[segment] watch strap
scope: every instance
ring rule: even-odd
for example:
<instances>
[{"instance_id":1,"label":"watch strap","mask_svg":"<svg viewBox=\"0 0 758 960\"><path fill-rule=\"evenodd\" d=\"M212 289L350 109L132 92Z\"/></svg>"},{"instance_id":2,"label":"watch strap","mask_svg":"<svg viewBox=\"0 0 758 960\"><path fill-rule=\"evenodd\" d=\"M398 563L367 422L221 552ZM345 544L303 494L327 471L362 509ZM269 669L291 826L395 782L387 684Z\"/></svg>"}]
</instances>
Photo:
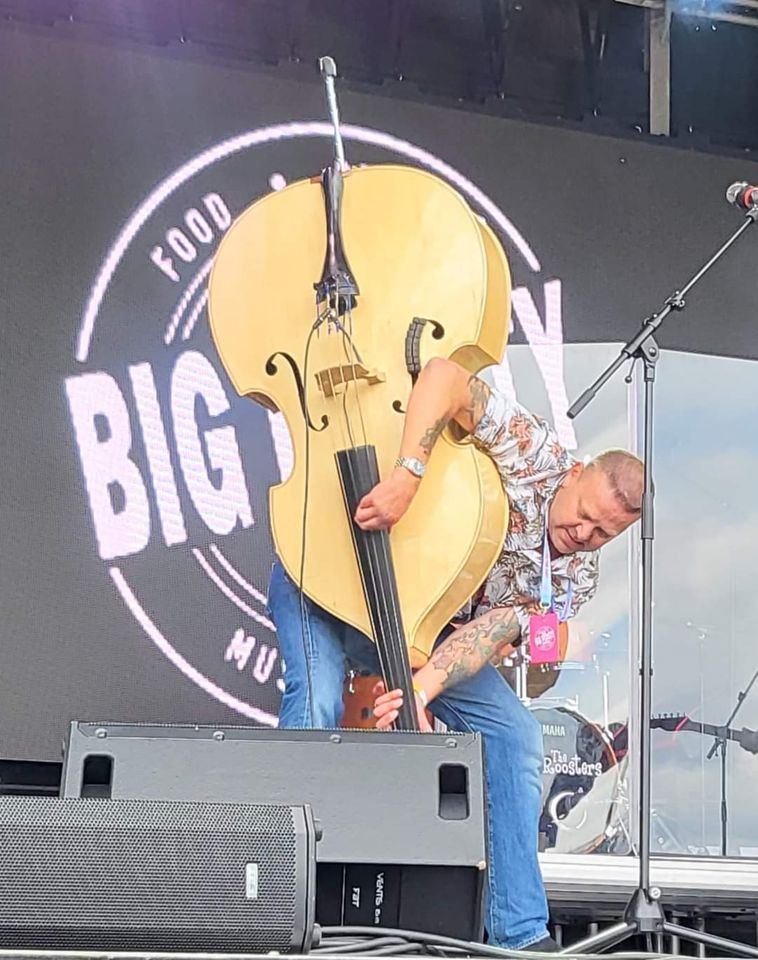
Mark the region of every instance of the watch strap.
<instances>
[{"instance_id":1,"label":"watch strap","mask_svg":"<svg viewBox=\"0 0 758 960\"><path fill-rule=\"evenodd\" d=\"M395 466L405 468L415 476L419 478L423 477L426 471L426 466L422 461L414 457L398 457L395 462Z\"/></svg>"}]
</instances>

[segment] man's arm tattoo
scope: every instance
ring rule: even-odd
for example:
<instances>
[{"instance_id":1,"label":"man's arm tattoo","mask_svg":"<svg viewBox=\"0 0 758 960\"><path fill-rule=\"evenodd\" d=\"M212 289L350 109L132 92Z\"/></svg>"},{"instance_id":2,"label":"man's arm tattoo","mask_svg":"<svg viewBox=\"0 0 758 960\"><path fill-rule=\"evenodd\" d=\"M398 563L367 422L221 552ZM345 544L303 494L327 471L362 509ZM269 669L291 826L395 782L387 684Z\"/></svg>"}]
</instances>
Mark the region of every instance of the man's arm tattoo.
<instances>
[{"instance_id":1,"label":"man's arm tattoo","mask_svg":"<svg viewBox=\"0 0 758 960\"><path fill-rule=\"evenodd\" d=\"M491 392L489 386L476 376L470 376L468 383L468 397L466 405L463 411L467 421L466 428L469 432L473 432L477 427L486 409Z\"/></svg>"},{"instance_id":2,"label":"man's arm tattoo","mask_svg":"<svg viewBox=\"0 0 758 960\"><path fill-rule=\"evenodd\" d=\"M475 674L503 647L516 641L520 634L520 625L514 612L510 609L505 608L492 611L478 621L458 629L445 640L430 658L430 663L434 670L444 675L440 680L443 689L447 689L462 680Z\"/></svg>"},{"instance_id":3,"label":"man's arm tattoo","mask_svg":"<svg viewBox=\"0 0 758 960\"><path fill-rule=\"evenodd\" d=\"M439 437L449 422L448 416L442 416L430 427L426 431L419 442L420 447L424 450L427 455L430 455L433 447Z\"/></svg>"}]
</instances>

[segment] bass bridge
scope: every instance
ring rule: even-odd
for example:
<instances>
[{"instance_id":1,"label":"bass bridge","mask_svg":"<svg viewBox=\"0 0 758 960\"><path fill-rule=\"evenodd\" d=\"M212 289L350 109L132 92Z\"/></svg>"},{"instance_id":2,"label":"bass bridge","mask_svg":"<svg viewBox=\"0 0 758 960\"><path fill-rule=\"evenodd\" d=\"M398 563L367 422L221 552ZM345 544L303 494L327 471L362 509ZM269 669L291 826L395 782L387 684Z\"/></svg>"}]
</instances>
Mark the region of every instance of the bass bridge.
<instances>
[{"instance_id":1,"label":"bass bridge","mask_svg":"<svg viewBox=\"0 0 758 960\"><path fill-rule=\"evenodd\" d=\"M332 366L314 374L319 389L325 397L332 397L344 391L350 382L365 381L369 384L381 383L386 381L386 375L375 369L369 369L359 362Z\"/></svg>"}]
</instances>

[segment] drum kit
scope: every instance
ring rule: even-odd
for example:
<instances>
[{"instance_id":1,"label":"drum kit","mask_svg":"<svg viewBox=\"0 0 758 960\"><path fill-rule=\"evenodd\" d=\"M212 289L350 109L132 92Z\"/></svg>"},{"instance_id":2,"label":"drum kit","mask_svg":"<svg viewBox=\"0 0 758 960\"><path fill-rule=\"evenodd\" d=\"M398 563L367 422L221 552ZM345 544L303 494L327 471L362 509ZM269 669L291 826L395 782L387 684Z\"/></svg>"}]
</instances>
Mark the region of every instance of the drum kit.
<instances>
[{"instance_id":1,"label":"drum kit","mask_svg":"<svg viewBox=\"0 0 758 960\"><path fill-rule=\"evenodd\" d=\"M608 687L610 671L602 667L602 654L594 654L587 659L565 659L555 663L533 664L518 650L500 664L499 671L540 723L543 737L543 779L542 810L539 827L541 849L561 853L585 853L610 852L621 839L628 840L626 805L620 801L625 792L624 774L626 753L625 728L609 722ZM594 674L593 685L602 690L602 722L595 722L579 709L579 695L550 697L546 694L560 680L575 690L581 685L580 675L589 671ZM621 744L617 743L616 732L621 733Z\"/></svg>"}]
</instances>

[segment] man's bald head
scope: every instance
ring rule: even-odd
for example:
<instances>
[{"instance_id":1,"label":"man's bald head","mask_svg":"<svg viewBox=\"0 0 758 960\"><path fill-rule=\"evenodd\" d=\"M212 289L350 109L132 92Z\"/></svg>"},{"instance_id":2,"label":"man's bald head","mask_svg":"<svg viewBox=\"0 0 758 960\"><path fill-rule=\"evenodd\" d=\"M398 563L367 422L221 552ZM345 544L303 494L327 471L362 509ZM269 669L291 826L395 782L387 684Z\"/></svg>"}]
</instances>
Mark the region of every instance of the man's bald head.
<instances>
[{"instance_id":1,"label":"man's bald head","mask_svg":"<svg viewBox=\"0 0 758 960\"><path fill-rule=\"evenodd\" d=\"M598 455L586 465L585 470L597 470L602 472L608 480L610 488L626 512L630 514L640 514L644 482L644 467L639 458L622 449L610 449Z\"/></svg>"}]
</instances>

